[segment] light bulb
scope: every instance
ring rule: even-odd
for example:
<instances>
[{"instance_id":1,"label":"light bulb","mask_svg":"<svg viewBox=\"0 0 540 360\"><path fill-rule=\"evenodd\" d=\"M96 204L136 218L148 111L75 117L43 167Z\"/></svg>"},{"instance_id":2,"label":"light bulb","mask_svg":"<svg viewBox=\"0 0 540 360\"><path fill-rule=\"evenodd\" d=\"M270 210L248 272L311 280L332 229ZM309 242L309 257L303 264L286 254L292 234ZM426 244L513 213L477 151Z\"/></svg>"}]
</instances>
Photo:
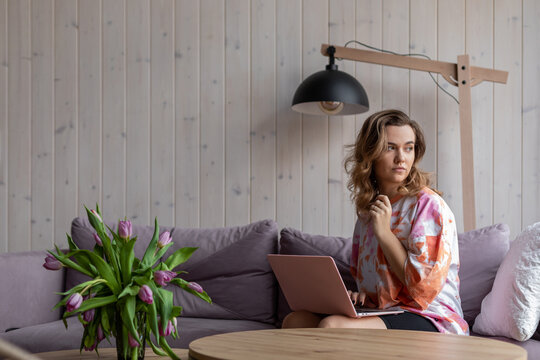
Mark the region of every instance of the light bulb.
<instances>
[{"instance_id":1,"label":"light bulb","mask_svg":"<svg viewBox=\"0 0 540 360\"><path fill-rule=\"evenodd\" d=\"M333 101L321 101L319 102L318 103L319 109L323 112L328 115L334 115L338 114L343 110L344 104L343 102Z\"/></svg>"}]
</instances>

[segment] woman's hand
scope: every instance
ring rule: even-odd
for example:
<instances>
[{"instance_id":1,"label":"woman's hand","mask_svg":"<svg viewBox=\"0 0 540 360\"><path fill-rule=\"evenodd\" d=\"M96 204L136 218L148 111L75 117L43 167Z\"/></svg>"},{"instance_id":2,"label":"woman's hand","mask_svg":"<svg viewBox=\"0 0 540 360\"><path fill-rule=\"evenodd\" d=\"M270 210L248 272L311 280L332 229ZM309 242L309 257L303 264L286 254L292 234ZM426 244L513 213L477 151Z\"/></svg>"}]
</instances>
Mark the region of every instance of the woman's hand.
<instances>
[{"instance_id":1,"label":"woman's hand","mask_svg":"<svg viewBox=\"0 0 540 360\"><path fill-rule=\"evenodd\" d=\"M392 209L390 201L386 195L378 195L375 201L371 204L369 212L370 213L373 230L375 235L379 240L389 232L391 232L390 227L391 217L392 213Z\"/></svg>"},{"instance_id":2,"label":"woman's hand","mask_svg":"<svg viewBox=\"0 0 540 360\"><path fill-rule=\"evenodd\" d=\"M365 301L366 295L365 293L354 292L350 290L348 290L348 293L353 303L353 305L357 305L358 304L363 306Z\"/></svg>"}]
</instances>

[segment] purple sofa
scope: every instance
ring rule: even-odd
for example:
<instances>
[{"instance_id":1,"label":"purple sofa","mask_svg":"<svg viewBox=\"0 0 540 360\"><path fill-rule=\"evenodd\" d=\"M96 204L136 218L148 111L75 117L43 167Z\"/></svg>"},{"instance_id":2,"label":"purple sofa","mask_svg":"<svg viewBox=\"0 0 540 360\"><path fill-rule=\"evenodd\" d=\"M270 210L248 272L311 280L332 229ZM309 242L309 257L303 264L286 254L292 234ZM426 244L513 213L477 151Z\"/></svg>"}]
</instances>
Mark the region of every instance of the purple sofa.
<instances>
[{"instance_id":1,"label":"purple sofa","mask_svg":"<svg viewBox=\"0 0 540 360\"><path fill-rule=\"evenodd\" d=\"M182 278L200 283L214 300L212 305L172 287L175 292L175 303L185 308L178 322L180 337L176 340L170 338L169 345L186 349L191 341L201 337L225 332L274 328L279 327L282 319L290 310L280 291L266 258L269 253L326 255L333 256L347 286L354 289L355 284L349 272L350 239L335 237L309 235L290 228L283 229L278 242L278 226L274 221L266 220L243 226L217 229L187 229L162 227L160 231L169 230L175 243L169 252L185 246L199 247L190 260L177 269L187 271ZM55 293L61 292L84 280L84 276L72 270L48 271L42 267L45 251L0 254L0 337L31 352L39 352L79 348L83 329L76 318L68 319L68 331L63 324L60 310L51 310L61 297ZM500 224L459 235L461 266L460 270L462 303L466 319L471 325L480 310L481 301L490 290L498 267L509 248L508 227ZM93 232L87 220L76 218L72 224L72 239L81 248L91 249L94 245ZM153 228L148 226L134 226L134 234L139 237L135 247L136 256L141 257L153 233ZM540 360L540 341L532 340L519 342L504 338L499 339L520 345L528 351L529 359ZM104 341L99 347L110 347L115 345Z\"/></svg>"}]
</instances>

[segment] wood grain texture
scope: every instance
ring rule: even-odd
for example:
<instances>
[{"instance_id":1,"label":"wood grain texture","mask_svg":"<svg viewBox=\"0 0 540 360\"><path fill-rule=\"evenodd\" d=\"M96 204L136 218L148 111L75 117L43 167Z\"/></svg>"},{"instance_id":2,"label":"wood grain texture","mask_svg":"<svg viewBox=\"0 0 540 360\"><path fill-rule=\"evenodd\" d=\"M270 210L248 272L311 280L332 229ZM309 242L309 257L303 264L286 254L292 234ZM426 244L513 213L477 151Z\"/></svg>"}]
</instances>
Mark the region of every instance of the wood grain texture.
<instances>
[{"instance_id":1,"label":"wood grain texture","mask_svg":"<svg viewBox=\"0 0 540 360\"><path fill-rule=\"evenodd\" d=\"M275 183L276 157L275 153L276 141L276 129L275 108L276 104L275 83L275 0L253 0L251 10L252 35L251 54L251 111L254 116L251 117L251 202L250 206L251 212L250 217L252 221L275 218Z\"/></svg>"},{"instance_id":2,"label":"wood grain texture","mask_svg":"<svg viewBox=\"0 0 540 360\"><path fill-rule=\"evenodd\" d=\"M301 22L302 14L302 0L276 0L276 7L276 102L277 106L276 117L276 173L277 177L276 184L276 222L283 227L291 227L302 230L302 115L291 110L291 102L297 87L302 82L302 26Z\"/></svg>"},{"instance_id":3,"label":"wood grain texture","mask_svg":"<svg viewBox=\"0 0 540 360\"><path fill-rule=\"evenodd\" d=\"M142 225L151 224L150 204L150 119L150 0L131 0L126 2L126 95L126 215L131 221Z\"/></svg>"},{"instance_id":4,"label":"wood grain texture","mask_svg":"<svg viewBox=\"0 0 540 360\"><path fill-rule=\"evenodd\" d=\"M353 329L329 329L285 329L250 331L216 335L196 340L189 344L189 357L197 360L232 359L251 359L256 354L257 359L345 359L354 358L377 359L399 359L431 360L435 353L438 359L459 359L468 358L492 360L499 359L527 359L527 351L516 345L496 340L471 336L465 336L405 330Z\"/></svg>"},{"instance_id":5,"label":"wood grain texture","mask_svg":"<svg viewBox=\"0 0 540 360\"><path fill-rule=\"evenodd\" d=\"M438 189L443 192L443 197L454 213L458 231L463 231L462 197L461 174L461 163L459 115L459 105L450 97L439 89L437 98L438 156ZM465 4L463 0L457 1L443 0L438 2L438 60L456 62L458 54L463 54L465 49L465 20L461 15L465 10ZM458 95L457 88L447 83L442 77L438 75L438 80L442 87L452 94L457 99Z\"/></svg>"},{"instance_id":6,"label":"wood grain texture","mask_svg":"<svg viewBox=\"0 0 540 360\"><path fill-rule=\"evenodd\" d=\"M409 113L410 117L419 123L423 131L426 144L426 152L418 167L435 175L437 172L437 86L428 73L423 72L411 71L410 76L410 106ZM410 0L410 41L409 52L426 55L433 59L437 59L437 3L429 0ZM437 187L437 180L434 175L433 186Z\"/></svg>"},{"instance_id":7,"label":"wood grain texture","mask_svg":"<svg viewBox=\"0 0 540 360\"><path fill-rule=\"evenodd\" d=\"M508 83L504 86L496 84L494 90L494 163L493 167L494 175L494 184L493 188L495 196L493 204L494 214L493 222L503 222L509 225L512 239L520 232L521 225L522 177L522 114L521 110L522 98L522 63L521 59L522 49L522 12L520 0L495 0L494 5L494 36L495 40L494 67L509 70Z\"/></svg>"},{"instance_id":8,"label":"wood grain texture","mask_svg":"<svg viewBox=\"0 0 540 360\"><path fill-rule=\"evenodd\" d=\"M328 156L328 235L340 236L346 234L348 238L354 229L356 218L356 213L350 198L347 186L348 177L344 170L344 159L347 153L346 146L355 143L355 115L349 116L337 116L329 118L328 129L329 135ZM342 0L331 4L329 12L329 40L331 44L343 45L349 40L355 38L355 15L356 5L355 0ZM355 77L355 66L354 61L339 61L339 69Z\"/></svg>"},{"instance_id":9,"label":"wood grain texture","mask_svg":"<svg viewBox=\"0 0 540 360\"><path fill-rule=\"evenodd\" d=\"M8 166L8 213L12 215L8 222L8 251L19 251L30 250L31 244L30 220L31 212L31 178L30 174L31 162L31 149L30 142L21 139L31 139L31 60L30 1L9 1L8 6L8 82L9 86L8 91L8 152L10 159Z\"/></svg>"},{"instance_id":10,"label":"wood grain texture","mask_svg":"<svg viewBox=\"0 0 540 360\"><path fill-rule=\"evenodd\" d=\"M102 206L104 218L115 221L125 216L126 150L125 87L125 15L124 10L125 4L124 0L103 1L103 88L103 193Z\"/></svg>"},{"instance_id":11,"label":"wood grain texture","mask_svg":"<svg viewBox=\"0 0 540 360\"><path fill-rule=\"evenodd\" d=\"M102 204L101 190L102 186L102 111L102 74L101 70L102 46L102 9L99 1L85 0L79 2L79 13L85 15L79 17L79 55L78 70L79 74L78 85L78 100L79 104L78 109L79 132L78 137L78 161L79 165L78 182L78 191L80 204L77 211L79 216L86 217L85 205L89 208L94 208L96 203Z\"/></svg>"},{"instance_id":12,"label":"wood grain texture","mask_svg":"<svg viewBox=\"0 0 540 360\"><path fill-rule=\"evenodd\" d=\"M32 61L32 83L31 104L32 124L31 128L32 148L31 191L32 195L31 214L31 250L51 249L54 236L53 220L54 208L53 198L54 194L53 178L54 174L54 146L53 142L54 136L54 95L53 18L53 0L33 1L31 7L32 21L31 25Z\"/></svg>"},{"instance_id":13,"label":"wood grain texture","mask_svg":"<svg viewBox=\"0 0 540 360\"><path fill-rule=\"evenodd\" d=\"M189 0L180 0L175 3L175 75L176 79L175 90L176 107L175 112L175 129L176 133L175 142L176 147L175 168L175 206L175 226L198 227L200 223L200 121L200 16L200 3Z\"/></svg>"},{"instance_id":14,"label":"wood grain texture","mask_svg":"<svg viewBox=\"0 0 540 360\"><path fill-rule=\"evenodd\" d=\"M474 168L476 211L476 226L481 227L493 224L493 146L493 82L484 82L473 87L471 92L472 110L472 119L474 146ZM493 67L493 2L490 0L466 1L466 53L470 55L471 66Z\"/></svg>"},{"instance_id":15,"label":"wood grain texture","mask_svg":"<svg viewBox=\"0 0 540 360\"><path fill-rule=\"evenodd\" d=\"M391 51L401 54L405 54L409 53L409 4L407 1L395 0L384 0L382 7L382 48ZM391 67L383 67L382 74L382 109L398 109L408 113L409 111L409 76L410 70L402 69Z\"/></svg>"},{"instance_id":16,"label":"wood grain texture","mask_svg":"<svg viewBox=\"0 0 540 360\"><path fill-rule=\"evenodd\" d=\"M8 42L7 38L8 32L8 21L7 0L0 0L0 92L0 207L3 209L8 209ZM8 252L8 211L0 211L0 252Z\"/></svg>"},{"instance_id":17,"label":"wood grain texture","mask_svg":"<svg viewBox=\"0 0 540 360\"><path fill-rule=\"evenodd\" d=\"M151 191L150 195L151 201L151 218L157 216L160 224L165 225L174 225L175 171L174 166L175 147L174 108L174 49L173 45L174 29L174 10L172 1L168 0L150 1L151 15L151 80L150 84L151 90L150 96L151 100Z\"/></svg>"},{"instance_id":18,"label":"wood grain texture","mask_svg":"<svg viewBox=\"0 0 540 360\"><path fill-rule=\"evenodd\" d=\"M302 131L303 161L303 222L303 230L309 233L327 235L328 231L328 117L324 116L303 115ZM304 19L310 19L303 22L303 38L302 42L303 56L303 75L304 79L315 72L324 70L327 63L327 57L317 56L321 43L328 39L328 30L319 25L328 23L328 0L315 0L303 3L302 15Z\"/></svg>"},{"instance_id":19,"label":"wood grain texture","mask_svg":"<svg viewBox=\"0 0 540 360\"><path fill-rule=\"evenodd\" d=\"M78 214L79 204L77 196L77 174L78 162L77 153L78 123L77 119L78 89L77 41L78 37L77 3L69 0L60 0L55 2L55 91L54 95L55 103L55 135L54 139L55 149L54 201L55 207L54 219L55 237L54 242L61 246L67 246L65 233L69 231L72 219Z\"/></svg>"},{"instance_id":20,"label":"wood grain texture","mask_svg":"<svg viewBox=\"0 0 540 360\"><path fill-rule=\"evenodd\" d=\"M224 139L225 135L224 112L224 58L225 54L224 43L225 18L223 1L201 0L200 39L200 110L201 122L200 139L201 143L200 166L200 227L218 227L224 225L225 215L225 206L224 181L225 167L224 158L225 148Z\"/></svg>"},{"instance_id":21,"label":"wood grain texture","mask_svg":"<svg viewBox=\"0 0 540 360\"><path fill-rule=\"evenodd\" d=\"M251 120L251 71L249 71L251 63L250 24L255 22L251 22L251 11L250 2L245 0L234 0L225 2L225 25L226 29L225 56L225 190L225 226L232 226L250 223L250 201L252 194L250 185L251 143L250 138ZM266 5L271 7L271 2ZM253 39L255 43L259 39ZM259 173L255 176L263 175Z\"/></svg>"},{"instance_id":22,"label":"wood grain texture","mask_svg":"<svg viewBox=\"0 0 540 360\"><path fill-rule=\"evenodd\" d=\"M540 33L540 25L538 21L540 17L540 5L539 1L523 0L523 7L523 82L522 86L523 102L522 112L523 130L522 146L523 150L522 160L523 164L522 215L522 229L540 220L540 215L540 175L540 106L539 102L540 86L540 68L537 61L540 56L540 43L537 38Z\"/></svg>"}]
</instances>

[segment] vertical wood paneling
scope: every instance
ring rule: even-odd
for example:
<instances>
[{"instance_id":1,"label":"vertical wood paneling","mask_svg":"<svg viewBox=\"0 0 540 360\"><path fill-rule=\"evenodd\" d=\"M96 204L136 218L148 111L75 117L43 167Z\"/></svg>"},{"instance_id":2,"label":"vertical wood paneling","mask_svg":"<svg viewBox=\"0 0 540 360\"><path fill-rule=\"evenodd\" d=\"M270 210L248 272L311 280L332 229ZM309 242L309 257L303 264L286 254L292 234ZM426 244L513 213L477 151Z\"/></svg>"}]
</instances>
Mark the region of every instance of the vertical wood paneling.
<instances>
[{"instance_id":1,"label":"vertical wood paneling","mask_svg":"<svg viewBox=\"0 0 540 360\"><path fill-rule=\"evenodd\" d=\"M356 40L362 43L378 48L382 48L382 2L379 0L356 0ZM356 77L362 85L368 95L370 110L365 113L356 116L356 133L358 134L366 118L373 113L382 110L382 66L378 65L359 62L355 62ZM367 48L360 45L355 46L361 49L368 50Z\"/></svg>"},{"instance_id":2,"label":"vertical wood paneling","mask_svg":"<svg viewBox=\"0 0 540 360\"><path fill-rule=\"evenodd\" d=\"M225 11L226 17L225 22L226 30L225 53L225 131L226 135L225 142L225 226L247 224L250 220L250 85L250 2L245 0L230 0L225 3Z\"/></svg>"},{"instance_id":3,"label":"vertical wood paneling","mask_svg":"<svg viewBox=\"0 0 540 360\"><path fill-rule=\"evenodd\" d=\"M8 32L8 21L7 0L0 0L0 207L3 209L8 209L8 194L7 190L8 186L7 180L8 176L8 145L7 141L8 119L8 42L7 38ZM0 252L8 252L8 221L9 211L0 211Z\"/></svg>"},{"instance_id":4,"label":"vertical wood paneling","mask_svg":"<svg viewBox=\"0 0 540 360\"><path fill-rule=\"evenodd\" d=\"M22 139L31 139L31 82L30 13L30 2L26 1L9 1L8 6L8 105L8 152L10 159L8 166L8 211L11 216L8 222L8 251L14 251L30 250L31 183L30 169L31 165L31 143Z\"/></svg>"},{"instance_id":5,"label":"vertical wood paneling","mask_svg":"<svg viewBox=\"0 0 540 360\"><path fill-rule=\"evenodd\" d=\"M418 122L423 130L427 150L419 166L422 170L437 174L437 87L427 72L410 71L410 117ZM409 49L410 53L423 54L428 56L432 59L437 59L437 3L430 0L410 0L410 44ZM433 183L436 187L436 178Z\"/></svg>"},{"instance_id":6,"label":"vertical wood paneling","mask_svg":"<svg viewBox=\"0 0 540 360\"><path fill-rule=\"evenodd\" d=\"M496 0L494 4L494 21L495 41L494 66L509 71L508 81L506 85L495 84L494 94L494 159L494 192L495 196L493 206L495 222L504 222L509 225L512 238L521 231L521 187L522 126L521 112L522 98L521 94L522 88L522 15L521 0Z\"/></svg>"},{"instance_id":7,"label":"vertical wood paneling","mask_svg":"<svg viewBox=\"0 0 540 360\"><path fill-rule=\"evenodd\" d=\"M165 225L174 225L174 156L175 152L174 129L174 48L174 26L173 22L174 16L173 4L170 0L150 1L151 9L151 150L151 217L157 216L160 224Z\"/></svg>"},{"instance_id":8,"label":"vertical wood paneling","mask_svg":"<svg viewBox=\"0 0 540 360\"><path fill-rule=\"evenodd\" d=\"M302 229L302 119L301 115L291 110L291 102L297 87L302 81L302 17L301 0L277 0L276 7L276 98L277 107L276 118L277 175L276 192L276 220L280 227L293 227L297 229Z\"/></svg>"},{"instance_id":9,"label":"vertical wood paneling","mask_svg":"<svg viewBox=\"0 0 540 360\"><path fill-rule=\"evenodd\" d=\"M493 192L491 184L493 184L493 82L484 82L472 88L471 95L472 106L474 166L475 172L476 224L477 228L493 224L492 212L493 206L492 198ZM470 62L472 66L493 68L493 0L466 1L466 53L470 55Z\"/></svg>"},{"instance_id":10,"label":"vertical wood paneling","mask_svg":"<svg viewBox=\"0 0 540 360\"><path fill-rule=\"evenodd\" d=\"M328 234L328 117L324 116L303 115L303 228L306 232L316 234ZM328 28L320 24L328 24L328 0L323 0L303 1L303 78L307 77L315 72L324 70L329 58L320 55L321 43L328 42Z\"/></svg>"},{"instance_id":11,"label":"vertical wood paneling","mask_svg":"<svg viewBox=\"0 0 540 360\"><path fill-rule=\"evenodd\" d=\"M437 117L438 125L438 160L438 189L442 191L444 198L454 213L459 232L463 231L462 193L461 176L461 161L459 115L459 105L444 92L438 89L438 113ZM463 0L458 1L450 0L438 0L438 60L457 63L457 55L465 53L465 19L462 15L465 10L465 4ZM437 76L440 85L457 98L458 94L457 87L449 84L442 77Z\"/></svg>"},{"instance_id":12,"label":"vertical wood paneling","mask_svg":"<svg viewBox=\"0 0 540 360\"><path fill-rule=\"evenodd\" d=\"M150 5L149 0L131 0L126 2L126 132L127 136L126 143L126 216L137 224L151 224L150 213L150 108Z\"/></svg>"},{"instance_id":13,"label":"vertical wood paneling","mask_svg":"<svg viewBox=\"0 0 540 360\"><path fill-rule=\"evenodd\" d=\"M200 31L200 111L201 120L200 139L201 144L200 165L200 227L212 227L223 226L225 217L224 210L224 176L225 172L224 153L224 59L224 33L225 29L224 20L224 1L202 0L200 4L201 8Z\"/></svg>"},{"instance_id":14,"label":"vertical wood paneling","mask_svg":"<svg viewBox=\"0 0 540 360\"><path fill-rule=\"evenodd\" d=\"M54 145L53 141L54 127L54 107L53 86L54 82L53 31L53 0L35 1L31 2L32 54L32 78L31 97L32 105L31 109L32 119L31 135L32 145L31 192L32 196L31 211L31 250L51 249L54 236L53 219L54 209L53 194L54 165L53 156Z\"/></svg>"},{"instance_id":15,"label":"vertical wood paneling","mask_svg":"<svg viewBox=\"0 0 540 360\"><path fill-rule=\"evenodd\" d=\"M275 161L276 129L275 109L276 105L275 84L275 11L276 7L275 0L252 0L252 18L251 85L252 102L251 133L251 220L274 219L276 207L275 189L276 173Z\"/></svg>"},{"instance_id":16,"label":"vertical wood paneling","mask_svg":"<svg viewBox=\"0 0 540 360\"><path fill-rule=\"evenodd\" d=\"M355 116L336 116L329 119L328 188L328 231L330 235L343 236L350 236L354 228L356 217L354 207L350 199L346 184L348 179L343 166L343 160L346 154L345 146L354 143L355 137ZM347 41L355 38L355 0L342 0L331 3L329 14L329 43L343 46ZM353 61L338 61L339 70L355 75L355 65Z\"/></svg>"},{"instance_id":17,"label":"vertical wood paneling","mask_svg":"<svg viewBox=\"0 0 540 360\"><path fill-rule=\"evenodd\" d=\"M382 15L382 48L391 51L402 54L409 54L409 1L397 0L383 0ZM382 109L398 109L408 113L409 109L409 70L391 67L383 67L382 74L382 88L383 92L382 101Z\"/></svg>"},{"instance_id":18,"label":"vertical wood paneling","mask_svg":"<svg viewBox=\"0 0 540 360\"><path fill-rule=\"evenodd\" d=\"M176 109L175 113L176 119L176 188L175 192L176 202L176 226L189 227L198 227L200 222L199 216L200 208L199 185L200 132L199 89L199 65L200 61L199 32L200 7L199 3L191 0L181 0L176 2L175 11L175 44L175 72L176 80L175 87Z\"/></svg>"},{"instance_id":19,"label":"vertical wood paneling","mask_svg":"<svg viewBox=\"0 0 540 360\"><path fill-rule=\"evenodd\" d=\"M103 207L103 214L106 219L117 220L126 216L125 207L125 200L126 182L125 178L126 160L125 91L125 0L108 0L103 2L103 71L103 165Z\"/></svg>"},{"instance_id":20,"label":"vertical wood paneling","mask_svg":"<svg viewBox=\"0 0 540 360\"><path fill-rule=\"evenodd\" d=\"M523 104L522 114L523 118L523 179L522 228L532 224L540 220L540 174L540 105L539 101L540 87L540 68L537 63L540 56L540 43L537 38L540 33L540 2L533 0L523 0L523 9Z\"/></svg>"},{"instance_id":21,"label":"vertical wood paneling","mask_svg":"<svg viewBox=\"0 0 540 360\"><path fill-rule=\"evenodd\" d=\"M101 111L101 29L101 12L100 1L88 0L79 0L79 70L79 105L78 110L79 130L78 149L79 147L78 160L79 165L78 184L79 201L78 208L79 216L86 217L85 205L89 208L94 208L96 203L99 203L101 208L102 149L101 138L102 134Z\"/></svg>"}]
</instances>

